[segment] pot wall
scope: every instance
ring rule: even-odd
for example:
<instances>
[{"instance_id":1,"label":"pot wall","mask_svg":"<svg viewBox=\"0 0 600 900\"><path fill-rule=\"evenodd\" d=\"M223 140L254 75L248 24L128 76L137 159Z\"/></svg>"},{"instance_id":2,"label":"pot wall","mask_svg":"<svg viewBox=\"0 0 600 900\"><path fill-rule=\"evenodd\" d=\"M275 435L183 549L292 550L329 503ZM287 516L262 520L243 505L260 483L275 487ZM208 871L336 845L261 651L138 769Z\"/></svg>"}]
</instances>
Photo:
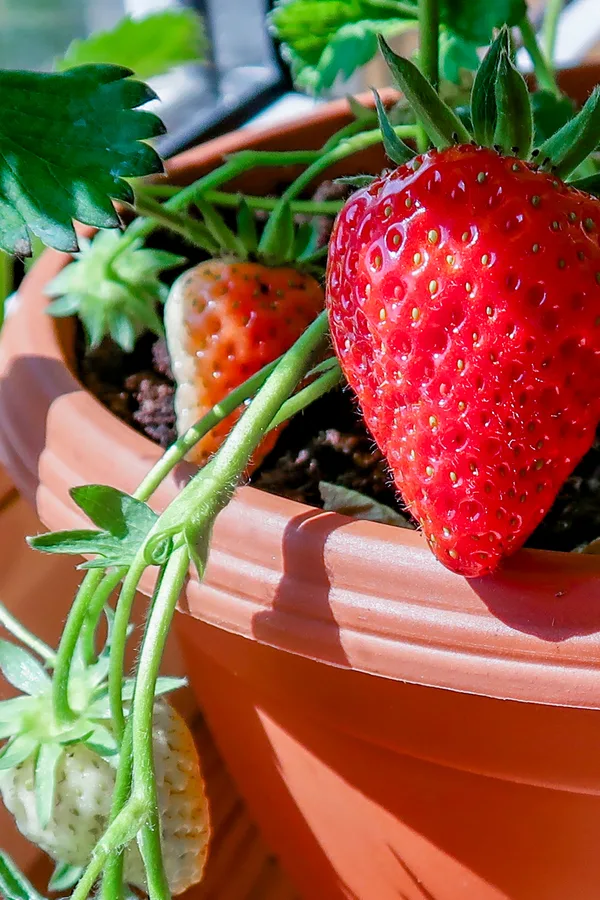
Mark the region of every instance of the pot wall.
<instances>
[{"instance_id":1,"label":"pot wall","mask_svg":"<svg viewBox=\"0 0 600 900\"><path fill-rule=\"evenodd\" d=\"M600 558L535 552L519 552L495 578L467 582L437 564L417 533L344 519L244 488L218 520L205 584L191 579L177 619L191 680L210 720L216 739L257 820L308 900L419 898L483 900L545 900L598 897L600 828L598 744L600 725ZM41 518L51 528L81 527L85 521L67 496L70 486L102 481L131 492L158 456L158 448L113 417L81 387L72 372L73 334L69 324L46 317L43 288L66 259L49 251L29 275L0 342L0 453L21 489L36 501ZM345 104L335 103L300 122L259 134L247 129L187 153L170 164L172 179L183 183L214 167L224 155L242 147L285 149L318 146L349 119ZM152 500L161 509L190 475L190 467L180 467ZM573 94L581 99L596 78L569 75ZM252 175L251 188L256 193L273 187L269 170ZM362 172L383 164L376 152L353 163Z\"/></svg>"}]
</instances>

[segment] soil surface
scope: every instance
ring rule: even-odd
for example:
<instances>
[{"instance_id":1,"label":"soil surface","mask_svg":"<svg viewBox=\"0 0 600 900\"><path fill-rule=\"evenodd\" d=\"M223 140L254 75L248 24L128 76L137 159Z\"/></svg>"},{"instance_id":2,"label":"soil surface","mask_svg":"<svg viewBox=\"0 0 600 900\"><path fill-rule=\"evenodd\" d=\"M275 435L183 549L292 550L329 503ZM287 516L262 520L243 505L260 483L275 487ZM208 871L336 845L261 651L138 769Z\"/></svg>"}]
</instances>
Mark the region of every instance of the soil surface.
<instances>
[{"instance_id":1,"label":"soil surface","mask_svg":"<svg viewBox=\"0 0 600 900\"><path fill-rule=\"evenodd\" d=\"M394 489L384 460L367 431L349 390L338 389L318 401L293 420L283 432L274 450L251 478L255 487L315 506L323 506L318 486L320 481L336 483L360 492L402 513L402 503ZM174 388L165 342L147 335L139 341L134 354L125 354L108 339L94 352L84 354L83 339L79 343L80 377L85 385L117 416L165 448L175 439ZM564 486L551 510L528 542L528 546L556 550L577 550L600 536L600 431L594 445Z\"/></svg>"}]
</instances>

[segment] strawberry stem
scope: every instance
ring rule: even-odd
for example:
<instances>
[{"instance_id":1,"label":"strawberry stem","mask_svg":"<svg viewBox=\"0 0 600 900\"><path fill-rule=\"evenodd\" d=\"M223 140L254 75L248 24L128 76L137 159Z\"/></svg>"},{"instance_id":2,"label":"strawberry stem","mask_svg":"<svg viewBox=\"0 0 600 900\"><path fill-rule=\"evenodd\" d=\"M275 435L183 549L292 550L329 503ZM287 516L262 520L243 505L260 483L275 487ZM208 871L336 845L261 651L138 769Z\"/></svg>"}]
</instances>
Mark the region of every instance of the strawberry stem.
<instances>
[{"instance_id":1,"label":"strawberry stem","mask_svg":"<svg viewBox=\"0 0 600 900\"><path fill-rule=\"evenodd\" d=\"M55 665L56 653L43 641L31 632L0 602L0 624L21 643L37 654L49 668Z\"/></svg>"},{"instance_id":2,"label":"strawberry stem","mask_svg":"<svg viewBox=\"0 0 600 900\"><path fill-rule=\"evenodd\" d=\"M530 57L533 64L535 76L540 89L549 91L557 97L561 97L561 93L556 81L554 74L539 46L536 34L529 18L526 14L519 24L519 28L524 46Z\"/></svg>"},{"instance_id":3,"label":"strawberry stem","mask_svg":"<svg viewBox=\"0 0 600 900\"><path fill-rule=\"evenodd\" d=\"M439 0L419 0L418 9L419 33L419 48L418 53L420 70L437 92L439 80L439 29L440 25Z\"/></svg>"},{"instance_id":4,"label":"strawberry stem","mask_svg":"<svg viewBox=\"0 0 600 900\"><path fill-rule=\"evenodd\" d=\"M143 189L138 186L135 191L135 199L134 208L138 215L151 218L160 226L180 235L187 241L201 248L211 255L218 253L219 247L204 224L178 212L170 210L166 204L160 204L155 200Z\"/></svg>"},{"instance_id":5,"label":"strawberry stem","mask_svg":"<svg viewBox=\"0 0 600 900\"><path fill-rule=\"evenodd\" d=\"M133 703L131 712L133 739L133 784L132 797L139 797L150 812L149 826L155 825L156 830L153 836L146 827L140 843L147 875L150 900L171 900L160 848L160 827L156 828L158 821L158 799L153 760L153 719L156 683L173 615L189 569L190 558L186 547L182 546L173 551L165 567L149 616L140 652Z\"/></svg>"},{"instance_id":6,"label":"strawberry stem","mask_svg":"<svg viewBox=\"0 0 600 900\"><path fill-rule=\"evenodd\" d=\"M542 48L548 67L552 72L554 69L554 56L558 24L563 6L563 0L548 0L545 11L542 29Z\"/></svg>"}]
</instances>

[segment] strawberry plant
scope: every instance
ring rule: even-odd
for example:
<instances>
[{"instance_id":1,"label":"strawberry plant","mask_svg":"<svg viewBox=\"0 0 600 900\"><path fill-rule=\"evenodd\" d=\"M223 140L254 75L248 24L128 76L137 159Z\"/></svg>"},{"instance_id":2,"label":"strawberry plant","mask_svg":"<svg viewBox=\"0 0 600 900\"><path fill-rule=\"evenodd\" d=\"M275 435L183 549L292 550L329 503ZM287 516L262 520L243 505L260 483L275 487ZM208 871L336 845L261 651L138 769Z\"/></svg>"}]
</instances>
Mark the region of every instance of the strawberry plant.
<instances>
[{"instance_id":1,"label":"strawberry plant","mask_svg":"<svg viewBox=\"0 0 600 900\"><path fill-rule=\"evenodd\" d=\"M600 121L600 93L595 91L581 110L551 127L560 99L550 64L539 49L519 3L479 4L379 1L349 4L325 2L332 29L344 31L343 14L370 15L369 36L378 41L393 78L412 109L410 120L396 124L375 94L376 115L353 101L354 120L318 150L238 153L188 187L175 190L156 181L131 188L117 177L157 168L152 150L130 143L159 131L156 119L128 112L115 141L116 168L99 168L85 195L52 185L41 197L58 202L50 217L17 196L6 224L6 247L20 246L29 228L60 248L74 250L72 217L106 228L117 223L108 195L134 205L137 215L122 234L101 231L51 286L51 315L78 314L92 346L109 335L126 351L145 328L167 334L179 389L180 435L131 496L103 484L78 487L71 496L94 528L32 536L29 543L40 551L85 556L83 579L54 652L3 611L0 620L40 661L12 643L0 645L0 669L24 695L0 707L0 733L8 740L0 754L1 789L22 830L57 860L55 884L83 900L98 886L102 900L118 900L126 884L145 889L154 900L165 900L200 875L205 821L190 831L189 869L175 877L171 851L173 799L161 789L159 770L177 763L189 749L188 735L159 694L175 685L157 675L171 621L190 568L203 580L214 522L273 433L292 417L346 379L394 477L398 490L440 562L467 578L490 574L521 545L546 513L565 479L591 445L599 418L600 338L600 219L593 157ZM475 74L468 109L454 109L438 93L440 39L485 44L495 26L501 26ZM331 167L380 142L391 160L389 171L360 175L346 203L305 199L304 191ZM232 179L263 166L301 169L278 198L242 197L222 190ZM156 581L134 675L125 672L125 648L136 590L146 569L155 569ZM523 77L516 68L509 25L518 27L534 61L539 81L557 101L541 127ZM92 795L73 798L78 772L90 765L102 797L101 816L74 841L59 807L63 791L87 823ZM392 52L382 33L389 12L420 22L423 37L418 66ZM397 526L403 521L391 510L325 483L321 489L325 504ZM203 465L160 516L147 504L176 464L192 453ZM182 237L186 256L201 257L168 288L159 276L184 260L147 243L161 228ZM8 861L0 858L0 880L8 896L40 898ZM119 84L132 105L148 95L142 87L123 88L121 70L83 68L77 77ZM318 248L314 228L296 216L329 214L340 210L327 251ZM185 763L196 811L203 809L197 762ZM301 53L320 64L323 46L307 31ZM108 643L98 650L98 626L106 614L110 623ZM279 6L275 21L281 23L302 1ZM258 229L251 211L270 213ZM237 209L235 224L217 210ZM319 283L327 253L325 296ZM106 162L90 136L93 158ZM176 749L167 735L176 732L181 739Z\"/></svg>"}]
</instances>

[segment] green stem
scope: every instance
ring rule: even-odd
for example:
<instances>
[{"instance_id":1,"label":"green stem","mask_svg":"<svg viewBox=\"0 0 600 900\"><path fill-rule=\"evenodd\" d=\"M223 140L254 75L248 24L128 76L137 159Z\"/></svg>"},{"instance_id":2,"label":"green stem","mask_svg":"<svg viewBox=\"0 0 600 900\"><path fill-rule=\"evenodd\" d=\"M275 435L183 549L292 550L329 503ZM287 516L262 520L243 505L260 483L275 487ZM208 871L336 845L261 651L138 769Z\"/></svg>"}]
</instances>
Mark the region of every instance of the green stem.
<instances>
[{"instance_id":1,"label":"green stem","mask_svg":"<svg viewBox=\"0 0 600 900\"><path fill-rule=\"evenodd\" d=\"M554 72L554 55L558 23L562 10L564 0L548 0L545 10L542 31L542 49L549 69Z\"/></svg>"},{"instance_id":2,"label":"green stem","mask_svg":"<svg viewBox=\"0 0 600 900\"><path fill-rule=\"evenodd\" d=\"M133 561L130 565L123 583L115 611L110 655L108 679L108 692L112 723L116 738L121 742L125 729L125 719L122 702L122 690L124 674L124 664L127 639L127 632L138 585L141 578L147 566L144 556L143 546L137 553Z\"/></svg>"},{"instance_id":3,"label":"green stem","mask_svg":"<svg viewBox=\"0 0 600 900\"><path fill-rule=\"evenodd\" d=\"M229 208L238 208L243 199L251 209L270 212L275 208L279 199L275 197L264 197L216 191L210 191L204 195L207 201L214 205ZM290 208L293 214L336 216L343 206L343 201L323 201L297 200L290 204Z\"/></svg>"},{"instance_id":4,"label":"green stem","mask_svg":"<svg viewBox=\"0 0 600 900\"><path fill-rule=\"evenodd\" d=\"M308 164L319 156L320 151L248 151L239 152L230 158L221 166L213 170L192 184L183 188L161 207L169 212L182 212L193 203L195 198L209 190L217 188L255 167L264 167ZM159 226L158 222L151 218L140 217L134 220L122 236L118 244L118 252L120 253L136 241L148 238Z\"/></svg>"},{"instance_id":5,"label":"green stem","mask_svg":"<svg viewBox=\"0 0 600 900\"><path fill-rule=\"evenodd\" d=\"M419 24L419 66L423 75L427 78L437 92L439 80L439 31L440 23L439 0L419 0L418 8Z\"/></svg>"},{"instance_id":6,"label":"green stem","mask_svg":"<svg viewBox=\"0 0 600 900\"><path fill-rule=\"evenodd\" d=\"M560 92L553 73L540 49L534 29L527 15L525 15L521 21L519 27L521 34L523 45L527 51L531 59L534 69L535 76L540 89L549 91L560 98Z\"/></svg>"},{"instance_id":7,"label":"green stem","mask_svg":"<svg viewBox=\"0 0 600 900\"><path fill-rule=\"evenodd\" d=\"M186 215L170 210L167 205L159 203L148 194L144 188L136 187L134 209L139 215L148 217L154 220L156 224L180 235L186 240L204 250L211 255L218 253L219 248L213 239L209 231L203 223L197 221Z\"/></svg>"},{"instance_id":8,"label":"green stem","mask_svg":"<svg viewBox=\"0 0 600 900\"><path fill-rule=\"evenodd\" d=\"M138 797L132 797L124 808L110 825L95 847L88 865L72 894L70 900L86 900L107 863L113 854L132 840L143 825L148 815L148 806Z\"/></svg>"},{"instance_id":9,"label":"green stem","mask_svg":"<svg viewBox=\"0 0 600 900\"><path fill-rule=\"evenodd\" d=\"M119 762L117 770L111 808L110 822L112 823L125 806L129 798L131 790L132 766L133 724L131 716L129 715L119 753ZM123 853L112 855L108 861L103 875L100 896L99 900L121 900L123 881Z\"/></svg>"},{"instance_id":10,"label":"green stem","mask_svg":"<svg viewBox=\"0 0 600 900\"><path fill-rule=\"evenodd\" d=\"M56 656L55 667L52 681L54 714L58 722L62 724L68 724L77 717L71 708L69 700L69 676L72 659L92 598L104 575L103 569L95 569L88 572L82 582L67 617Z\"/></svg>"},{"instance_id":11,"label":"green stem","mask_svg":"<svg viewBox=\"0 0 600 900\"><path fill-rule=\"evenodd\" d=\"M284 213L287 206L294 199L319 175L334 164L340 161L382 141L382 135L379 129L360 133L344 140L328 152L317 157L282 194L264 229L258 250L263 253L271 244L277 240L277 234L280 224L280 216ZM396 126L394 130L401 137L415 137L418 130L415 126Z\"/></svg>"},{"instance_id":12,"label":"green stem","mask_svg":"<svg viewBox=\"0 0 600 900\"><path fill-rule=\"evenodd\" d=\"M183 546L172 552L165 568L148 621L140 652L132 710L133 754L133 795L141 797L150 811L151 819L148 823L158 829L155 834L150 834L149 829L145 829L141 842L147 878L150 900L171 900L160 849L160 831L158 819L158 800L153 758L153 723L156 683L174 611L186 578L190 562L187 548Z\"/></svg>"},{"instance_id":13,"label":"green stem","mask_svg":"<svg viewBox=\"0 0 600 900\"><path fill-rule=\"evenodd\" d=\"M43 641L32 633L15 617L9 611L4 605L0 603L0 624L19 641L38 655L43 660L46 665L50 667L54 666L56 658L55 652Z\"/></svg>"},{"instance_id":14,"label":"green stem","mask_svg":"<svg viewBox=\"0 0 600 900\"><path fill-rule=\"evenodd\" d=\"M272 421L268 430L276 428L310 405L323 395L342 382L343 378L339 364L326 372L313 382L288 399L282 406Z\"/></svg>"},{"instance_id":15,"label":"green stem","mask_svg":"<svg viewBox=\"0 0 600 900\"><path fill-rule=\"evenodd\" d=\"M81 633L83 659L88 666L93 664L97 657L95 645L96 632L99 621L111 595L117 586L127 573L127 567L120 567L111 572L107 572L100 583L91 599Z\"/></svg>"}]
</instances>

